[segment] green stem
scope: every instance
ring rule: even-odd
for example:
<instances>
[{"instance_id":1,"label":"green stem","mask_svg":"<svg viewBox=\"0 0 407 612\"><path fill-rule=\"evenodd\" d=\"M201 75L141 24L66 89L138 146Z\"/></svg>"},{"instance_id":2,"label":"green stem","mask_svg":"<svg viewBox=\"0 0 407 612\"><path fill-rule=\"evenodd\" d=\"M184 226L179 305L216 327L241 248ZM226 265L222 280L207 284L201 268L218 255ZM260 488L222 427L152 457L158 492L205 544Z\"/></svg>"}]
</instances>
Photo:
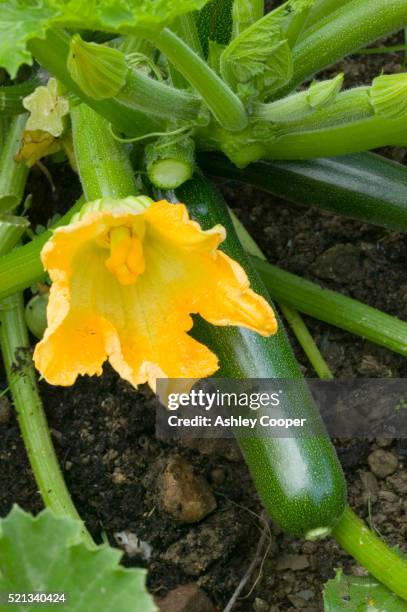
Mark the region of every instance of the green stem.
<instances>
[{"instance_id":1,"label":"green stem","mask_svg":"<svg viewBox=\"0 0 407 612\"><path fill-rule=\"evenodd\" d=\"M295 47L293 55L294 65L294 74L288 85L275 93L275 98L280 98L286 93L292 91L295 87L321 70L383 36L399 29L407 24L407 3L403 0L351 0L307 30L302 38Z\"/></svg>"},{"instance_id":2,"label":"green stem","mask_svg":"<svg viewBox=\"0 0 407 612\"><path fill-rule=\"evenodd\" d=\"M286 320L291 328L304 352L314 369L320 379L333 379L334 377L327 363L323 357L314 339L300 314L290 306L279 301L279 306Z\"/></svg>"},{"instance_id":3,"label":"green stem","mask_svg":"<svg viewBox=\"0 0 407 612\"><path fill-rule=\"evenodd\" d=\"M40 81L36 76L22 83L0 87L0 112L2 116L11 116L25 112L22 102L23 98L32 93L37 86L40 85Z\"/></svg>"},{"instance_id":4,"label":"green stem","mask_svg":"<svg viewBox=\"0 0 407 612\"><path fill-rule=\"evenodd\" d=\"M157 119L141 112L116 98L101 100L96 100L85 95L80 88L71 77L67 69L67 59L69 51L70 36L61 30L49 30L45 39L33 39L29 44L30 51L40 64L60 81L72 92L101 115L107 119L119 129L127 134L136 135L146 134L161 129L162 125Z\"/></svg>"},{"instance_id":5,"label":"green stem","mask_svg":"<svg viewBox=\"0 0 407 612\"><path fill-rule=\"evenodd\" d=\"M407 355L407 324L399 319L337 292L322 288L318 285L261 260L257 258L253 258L254 265L273 298L280 302L286 303L303 313L360 336L366 339L403 355Z\"/></svg>"},{"instance_id":6,"label":"green stem","mask_svg":"<svg viewBox=\"0 0 407 612\"><path fill-rule=\"evenodd\" d=\"M396 52L407 51L407 44L402 44L398 45L388 46L377 47L371 48L373 47L360 49L354 53L356 55L362 55L381 54L394 53Z\"/></svg>"},{"instance_id":7,"label":"green stem","mask_svg":"<svg viewBox=\"0 0 407 612\"><path fill-rule=\"evenodd\" d=\"M12 251L11 253L0 257L0 299L4 298L31 286L31 285L44 279L45 273L40 258L40 253L43 247L52 235L52 230L47 230L29 243ZM54 228L68 224L73 215L81 209L84 203L83 197L58 221Z\"/></svg>"},{"instance_id":8,"label":"green stem","mask_svg":"<svg viewBox=\"0 0 407 612\"><path fill-rule=\"evenodd\" d=\"M340 546L354 558L376 578L397 595L407 601L407 564L396 552L392 550L371 530L357 516L348 506L341 518L333 530L332 534Z\"/></svg>"},{"instance_id":9,"label":"green stem","mask_svg":"<svg viewBox=\"0 0 407 612\"><path fill-rule=\"evenodd\" d=\"M202 105L201 100L195 95L185 90L176 89L149 77L145 75L140 71L134 69L129 70L125 87L119 93L116 98L118 102L122 103L128 108L133 109L141 113L148 113L160 120L164 119L173 120L192 120L197 119Z\"/></svg>"},{"instance_id":10,"label":"green stem","mask_svg":"<svg viewBox=\"0 0 407 612\"><path fill-rule=\"evenodd\" d=\"M10 252L20 240L30 225L28 220L26 218L6 214L8 215L0 215L0 255Z\"/></svg>"},{"instance_id":11,"label":"green stem","mask_svg":"<svg viewBox=\"0 0 407 612\"><path fill-rule=\"evenodd\" d=\"M191 13L187 13L176 18L171 28L194 52L199 56L203 58L203 53L194 15Z\"/></svg>"},{"instance_id":12,"label":"green stem","mask_svg":"<svg viewBox=\"0 0 407 612\"><path fill-rule=\"evenodd\" d=\"M288 26L286 32L286 36L289 44L292 49L294 47L304 28L308 19L312 7L310 7L296 13L290 18Z\"/></svg>"},{"instance_id":13,"label":"green stem","mask_svg":"<svg viewBox=\"0 0 407 612\"><path fill-rule=\"evenodd\" d=\"M319 349L302 318L297 311L287 304L279 302L279 307L304 351L319 377L323 379L332 379L333 376ZM266 258L260 248L234 213L229 209L235 230L242 245L246 252L265 261Z\"/></svg>"},{"instance_id":14,"label":"green stem","mask_svg":"<svg viewBox=\"0 0 407 612\"><path fill-rule=\"evenodd\" d=\"M0 212L5 212L12 211L21 201L23 195L28 174L28 168L25 163L17 162L13 159L20 148L27 117L25 113L14 118L11 122L1 154L0 159Z\"/></svg>"},{"instance_id":15,"label":"green stem","mask_svg":"<svg viewBox=\"0 0 407 612\"><path fill-rule=\"evenodd\" d=\"M241 101L219 76L207 65L205 61L174 33L165 28L161 33L151 37L152 42L166 55L168 59L198 92L211 110L218 122L226 129L232 131L239 131L245 128L248 122L247 114Z\"/></svg>"},{"instance_id":16,"label":"green stem","mask_svg":"<svg viewBox=\"0 0 407 612\"><path fill-rule=\"evenodd\" d=\"M307 21L306 25L307 29L309 28L317 22L321 21L332 14L342 6L349 2L351 0L317 0L311 8ZM303 36L307 36L307 31L305 31Z\"/></svg>"},{"instance_id":17,"label":"green stem","mask_svg":"<svg viewBox=\"0 0 407 612\"><path fill-rule=\"evenodd\" d=\"M235 0L233 4L232 13L233 24L232 31L232 38L236 38L237 36L264 16L264 0Z\"/></svg>"},{"instance_id":18,"label":"green stem","mask_svg":"<svg viewBox=\"0 0 407 612\"><path fill-rule=\"evenodd\" d=\"M81 181L86 200L90 201L105 197L118 199L137 194L138 190L135 181L133 170L124 148L120 143L113 139L107 121L85 105L80 105L73 110L72 115L73 138L75 154ZM95 161L95 151L98 151L98 159Z\"/></svg>"},{"instance_id":19,"label":"green stem","mask_svg":"<svg viewBox=\"0 0 407 612\"><path fill-rule=\"evenodd\" d=\"M238 134L234 135L213 125L197 131L197 143L200 150L220 149L239 167L244 167L260 159L277 160L303 160L356 153L385 146L404 146L407 142L407 116L405 112L392 119L374 112L363 99L363 91L369 88L357 88L354 100L360 98L360 103L352 110L352 95L338 96L339 101L328 108L312 113L307 117L286 124L263 124L263 136L258 127L250 127ZM317 122L320 115L321 123Z\"/></svg>"},{"instance_id":20,"label":"green stem","mask_svg":"<svg viewBox=\"0 0 407 612\"><path fill-rule=\"evenodd\" d=\"M191 13L176 17L170 29L180 38L200 57L204 57L202 48L197 27L196 28L195 16ZM183 89L189 87L189 83L185 78L174 66L171 62L168 62L168 67L171 80L174 86L179 89Z\"/></svg>"},{"instance_id":21,"label":"green stem","mask_svg":"<svg viewBox=\"0 0 407 612\"><path fill-rule=\"evenodd\" d=\"M136 183L130 162L125 152L123 145L115 140L110 132L108 122L85 104L81 104L71 110L74 150L86 201L92 201L102 197L122 198L137 193Z\"/></svg>"},{"instance_id":22,"label":"green stem","mask_svg":"<svg viewBox=\"0 0 407 612\"><path fill-rule=\"evenodd\" d=\"M268 104L257 103L253 109L253 118L278 124L276 133L277 137L293 132L302 132L312 129L322 129L336 124L340 124L374 116L375 112L370 99L371 86L363 86L339 93L332 102L321 108L313 108L310 103L310 90L302 91ZM318 87L324 86L328 87L334 82L330 80L318 83Z\"/></svg>"},{"instance_id":23,"label":"green stem","mask_svg":"<svg viewBox=\"0 0 407 612\"><path fill-rule=\"evenodd\" d=\"M31 349L24 317L24 305L22 295L16 294L0 302L1 348L9 386L12 394L21 433L35 479L44 503L48 507L58 516L72 518L80 522L83 538L89 547L94 547L94 543L75 508L63 478L53 446L42 404L37 388L35 372L31 360Z\"/></svg>"},{"instance_id":24,"label":"green stem","mask_svg":"<svg viewBox=\"0 0 407 612\"><path fill-rule=\"evenodd\" d=\"M407 142L407 126L406 115L404 114L394 119L391 119L378 115L320 129L316 128L305 132L292 133L265 144L262 157L266 159L311 159L317 157L328 157L336 155L343 155L360 152L387 146L405 146Z\"/></svg>"},{"instance_id":25,"label":"green stem","mask_svg":"<svg viewBox=\"0 0 407 612\"><path fill-rule=\"evenodd\" d=\"M38 391L35 372L31 358L31 347L25 322L23 297L21 293L16 293L0 301L0 343L4 366L12 396L22 437L36 482L45 505L57 515L70 517L81 522L84 541L90 546L94 546L93 540L79 517L64 481L52 443L43 407ZM0 224L0 255L3 255L17 243L28 224L27 219L9 217Z\"/></svg>"}]
</instances>

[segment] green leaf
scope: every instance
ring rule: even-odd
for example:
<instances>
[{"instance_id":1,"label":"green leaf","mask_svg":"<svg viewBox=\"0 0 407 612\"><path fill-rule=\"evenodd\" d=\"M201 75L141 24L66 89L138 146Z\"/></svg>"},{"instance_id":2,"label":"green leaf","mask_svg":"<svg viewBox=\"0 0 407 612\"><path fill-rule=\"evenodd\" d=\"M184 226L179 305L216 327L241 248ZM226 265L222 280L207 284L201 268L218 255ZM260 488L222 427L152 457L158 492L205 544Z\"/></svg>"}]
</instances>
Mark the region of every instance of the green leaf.
<instances>
[{"instance_id":1,"label":"green leaf","mask_svg":"<svg viewBox=\"0 0 407 612\"><path fill-rule=\"evenodd\" d=\"M129 569L119 566L120 552L105 545L90 551L81 540L79 523L71 519L59 518L55 517L50 510L45 510L34 518L15 505L9 515L0 521L0 592L31 592L66 593L67 609L85 612L92 610L102 610L106 612L154 612L156 608L145 587L145 569Z\"/></svg>"},{"instance_id":2,"label":"green leaf","mask_svg":"<svg viewBox=\"0 0 407 612\"><path fill-rule=\"evenodd\" d=\"M334 579L328 581L325 586L323 594L324 606L325 612L340 612L344 611L361 612L407 612L407 603L400 599L383 585L370 576L362 577L344 575L340 569Z\"/></svg>"},{"instance_id":3,"label":"green leaf","mask_svg":"<svg viewBox=\"0 0 407 612\"><path fill-rule=\"evenodd\" d=\"M9 72L11 77L15 77L18 69L23 63L32 64L32 57L26 47L28 41L33 38L43 38L46 32L48 20L50 20L55 13L54 9L48 4L47 0L44 2L40 1L34 4L17 0L3 0L0 4L0 66L5 68Z\"/></svg>"},{"instance_id":4,"label":"green leaf","mask_svg":"<svg viewBox=\"0 0 407 612\"><path fill-rule=\"evenodd\" d=\"M235 89L238 83L256 82L259 93L263 91L268 92L273 89L280 87L290 80L293 73L293 65L291 49L284 30L294 15L306 10L314 0L292 0L287 2L268 14L246 29L233 40L224 51L221 58L221 69L223 78Z\"/></svg>"},{"instance_id":5,"label":"green leaf","mask_svg":"<svg viewBox=\"0 0 407 612\"><path fill-rule=\"evenodd\" d=\"M407 111L407 73L399 73L401 74L383 75L375 78L370 89L370 98L374 109L376 113L391 119L399 116Z\"/></svg>"},{"instance_id":6,"label":"green leaf","mask_svg":"<svg viewBox=\"0 0 407 612\"><path fill-rule=\"evenodd\" d=\"M13 78L21 64L33 62L26 45L34 38L44 38L48 27L65 27L73 29L83 29L85 24L87 29L122 34L136 34L144 29L153 30L161 29L179 15L202 8L208 0L136 0L89 0L85 2L81 0L0 0L0 66L5 67Z\"/></svg>"}]
</instances>

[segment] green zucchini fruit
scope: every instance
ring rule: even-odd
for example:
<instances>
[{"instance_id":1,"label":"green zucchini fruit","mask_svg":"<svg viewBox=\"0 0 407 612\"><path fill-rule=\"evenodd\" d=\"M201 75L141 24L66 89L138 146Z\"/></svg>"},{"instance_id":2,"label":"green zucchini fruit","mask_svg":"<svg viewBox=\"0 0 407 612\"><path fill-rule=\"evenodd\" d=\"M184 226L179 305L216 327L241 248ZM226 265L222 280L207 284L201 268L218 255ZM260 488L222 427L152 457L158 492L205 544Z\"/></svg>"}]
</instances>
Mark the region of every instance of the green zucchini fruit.
<instances>
[{"instance_id":1,"label":"green zucchini fruit","mask_svg":"<svg viewBox=\"0 0 407 612\"><path fill-rule=\"evenodd\" d=\"M315 159L308 161L260 161L250 165L244 169L238 169L225 157L219 154L200 154L199 159L200 167L209 175L220 178L231 179L257 187L276 196L297 204L317 207L369 223L400 231L407 231L407 167L372 153L363 153L339 157Z\"/></svg>"},{"instance_id":2,"label":"green zucchini fruit","mask_svg":"<svg viewBox=\"0 0 407 612\"><path fill-rule=\"evenodd\" d=\"M295 358L281 323L278 334L267 339L246 329L234 327L216 327L199 320L194 326L194 336L205 343L217 354L222 365L218 376L237 379L250 378L267 378L296 379L298 383L290 402L290 418L307 418L316 435L305 437L290 438L266 437L264 431L253 431L254 437L249 438L236 435L260 497L268 513L284 531L311 539L327 535L342 515L346 500L346 485L338 459L321 420ZM227 238L222 247L225 252L239 262L247 272L254 290L270 300L266 290L237 238L224 200L211 184L201 176L196 176L176 190L176 199L186 204L192 217L207 229L220 222L227 229ZM255 416L262 416L260 409Z\"/></svg>"}]
</instances>

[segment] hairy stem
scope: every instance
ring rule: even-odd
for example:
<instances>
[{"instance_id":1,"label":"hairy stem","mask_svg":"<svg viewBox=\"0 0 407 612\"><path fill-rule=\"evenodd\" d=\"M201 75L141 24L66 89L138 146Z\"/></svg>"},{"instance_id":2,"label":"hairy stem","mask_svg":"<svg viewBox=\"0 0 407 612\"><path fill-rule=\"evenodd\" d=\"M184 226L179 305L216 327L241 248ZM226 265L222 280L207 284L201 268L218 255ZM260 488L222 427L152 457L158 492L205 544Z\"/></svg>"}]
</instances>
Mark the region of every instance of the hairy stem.
<instances>
[{"instance_id":1,"label":"hairy stem","mask_svg":"<svg viewBox=\"0 0 407 612\"><path fill-rule=\"evenodd\" d=\"M273 298L288 304L305 314L360 336L366 339L403 355L407 355L407 323L395 317L334 291L324 289L315 283L311 282L257 258L253 258L255 266Z\"/></svg>"},{"instance_id":2,"label":"hairy stem","mask_svg":"<svg viewBox=\"0 0 407 612\"><path fill-rule=\"evenodd\" d=\"M40 258L40 253L44 245L52 235L52 230L47 230L30 242L23 246L17 248L8 254L0 257L0 299L9 296L30 286L36 282L41 281L46 276ZM53 228L68 224L72 216L82 208L85 199L81 198L59 221Z\"/></svg>"},{"instance_id":3,"label":"hairy stem","mask_svg":"<svg viewBox=\"0 0 407 612\"><path fill-rule=\"evenodd\" d=\"M52 442L43 407L37 386L36 376L31 357L31 347L24 317L24 303L22 293L16 293L0 301L0 345L5 369L16 412L21 434L35 479L44 504L52 510L57 516L70 517L80 522L83 539L91 548L95 545L81 519L73 503L61 472ZM0 254L2 255L16 244L28 224L23 219L17 218L14 222L10 220L0 223Z\"/></svg>"},{"instance_id":4,"label":"hairy stem","mask_svg":"<svg viewBox=\"0 0 407 612\"><path fill-rule=\"evenodd\" d=\"M318 21L304 32L304 36L295 47L293 56L294 64L294 74L288 85L275 93L275 97L279 98L313 75L347 55L389 33L401 28L407 24L407 3L403 0L352 0L343 4L334 13L328 13L324 19Z\"/></svg>"},{"instance_id":5,"label":"hairy stem","mask_svg":"<svg viewBox=\"0 0 407 612\"><path fill-rule=\"evenodd\" d=\"M16 294L0 302L0 338L2 355L21 433L35 479L40 493L45 505L51 509L57 516L69 517L80 522L83 539L89 547L93 547L94 543L75 508L62 475L51 439L43 407L38 391L35 372L31 359L31 349L24 317L24 306L22 294Z\"/></svg>"},{"instance_id":6,"label":"hairy stem","mask_svg":"<svg viewBox=\"0 0 407 612\"><path fill-rule=\"evenodd\" d=\"M86 200L91 201L103 197L121 198L137 193L134 175L130 162L125 152L123 145L115 140L110 132L108 122L86 105L82 104L72 109L71 114L75 156Z\"/></svg>"},{"instance_id":7,"label":"hairy stem","mask_svg":"<svg viewBox=\"0 0 407 612\"><path fill-rule=\"evenodd\" d=\"M15 156L21 146L22 138L27 118L27 114L23 114L14 118L11 122L5 140L0 157L0 213L11 211L19 204L23 195L28 174L28 168L25 163L15 161Z\"/></svg>"},{"instance_id":8,"label":"hairy stem","mask_svg":"<svg viewBox=\"0 0 407 612\"><path fill-rule=\"evenodd\" d=\"M226 129L232 131L238 131L244 129L248 122L247 114L241 101L222 79L179 37L168 29L164 29L161 33L151 39L177 69L199 93L208 106L219 123Z\"/></svg>"},{"instance_id":9,"label":"hairy stem","mask_svg":"<svg viewBox=\"0 0 407 612\"><path fill-rule=\"evenodd\" d=\"M396 552L392 550L371 530L357 516L348 506L341 518L333 530L332 534L340 546L353 557L378 580L403 599L407 601L407 564Z\"/></svg>"}]
</instances>

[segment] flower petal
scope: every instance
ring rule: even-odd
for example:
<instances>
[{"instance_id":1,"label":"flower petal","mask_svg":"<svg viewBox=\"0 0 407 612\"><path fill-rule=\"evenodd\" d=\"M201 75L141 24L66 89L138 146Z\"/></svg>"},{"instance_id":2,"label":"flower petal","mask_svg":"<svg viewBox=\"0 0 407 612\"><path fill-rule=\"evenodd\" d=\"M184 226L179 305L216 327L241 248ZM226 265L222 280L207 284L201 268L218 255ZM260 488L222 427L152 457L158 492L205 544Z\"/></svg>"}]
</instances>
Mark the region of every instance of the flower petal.
<instances>
[{"instance_id":1,"label":"flower petal","mask_svg":"<svg viewBox=\"0 0 407 612\"><path fill-rule=\"evenodd\" d=\"M76 311L73 315L69 315L52 333L48 333L36 346L34 353L34 359L36 367L50 384L68 386L74 383L78 375L100 375L102 371L102 365L106 358L105 341L105 336L107 332L106 322L95 316L86 316Z\"/></svg>"},{"instance_id":2,"label":"flower petal","mask_svg":"<svg viewBox=\"0 0 407 612\"><path fill-rule=\"evenodd\" d=\"M160 201L151 205L144 213L144 218L150 227L150 231L156 239L167 242L174 246L182 249L213 252L226 237L225 229L219 225L205 231L201 229L200 225L196 222L190 219L187 208L184 204L171 204L166 201Z\"/></svg>"},{"instance_id":3,"label":"flower petal","mask_svg":"<svg viewBox=\"0 0 407 612\"><path fill-rule=\"evenodd\" d=\"M277 322L273 309L263 297L255 293L251 288L246 274L241 266L225 254L219 251L217 253L216 262L207 262L207 266L210 271L209 276L211 280L211 285L208 289L207 293L202 295L199 305L199 314L209 322L215 325L222 326L230 325L243 326L264 336L268 336L277 332Z\"/></svg>"}]
</instances>

